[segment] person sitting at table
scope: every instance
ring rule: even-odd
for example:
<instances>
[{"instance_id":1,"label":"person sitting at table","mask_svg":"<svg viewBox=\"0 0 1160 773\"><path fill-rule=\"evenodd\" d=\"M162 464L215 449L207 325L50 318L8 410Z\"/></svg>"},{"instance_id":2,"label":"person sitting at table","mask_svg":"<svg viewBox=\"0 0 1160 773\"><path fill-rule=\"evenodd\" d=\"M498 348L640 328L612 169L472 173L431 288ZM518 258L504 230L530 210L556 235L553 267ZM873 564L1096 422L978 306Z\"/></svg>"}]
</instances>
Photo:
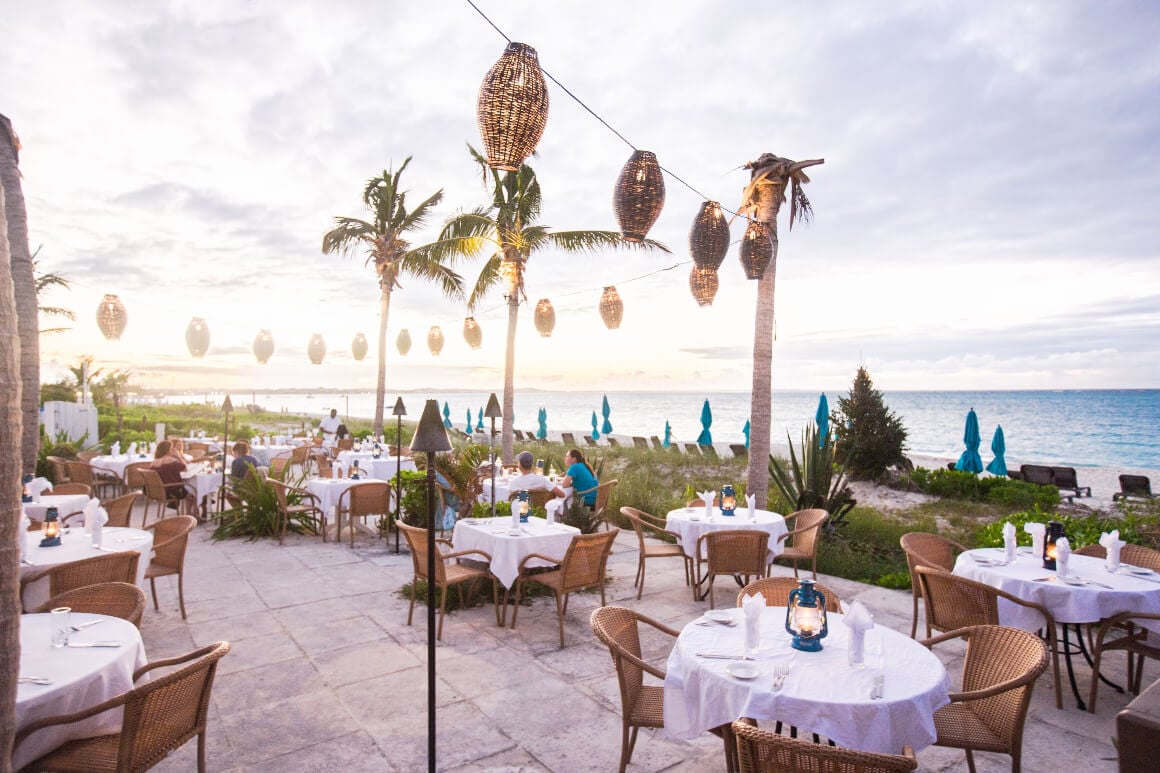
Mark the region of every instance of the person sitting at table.
<instances>
[{"instance_id":1,"label":"person sitting at table","mask_svg":"<svg viewBox=\"0 0 1160 773\"><path fill-rule=\"evenodd\" d=\"M589 491L584 496L584 503L590 507L594 507L596 502L596 493L595 488L600 484L594 472L586 462L581 452L577 449L572 449L566 453L565 462L567 469L561 485L566 488L571 488L575 491Z\"/></svg>"},{"instance_id":2,"label":"person sitting at table","mask_svg":"<svg viewBox=\"0 0 1160 773\"><path fill-rule=\"evenodd\" d=\"M173 442L166 440L158 442L155 452L155 458L150 464L150 468L156 471L165 487L167 500L175 504L180 512L180 503L185 502L187 512L196 512L197 504L195 496L185 488L182 474L187 468L184 459L174 453Z\"/></svg>"},{"instance_id":3,"label":"person sitting at table","mask_svg":"<svg viewBox=\"0 0 1160 773\"><path fill-rule=\"evenodd\" d=\"M338 418L336 409L331 409L329 417L325 417L320 421L319 428L323 435L325 443L333 444L338 429L342 423Z\"/></svg>"},{"instance_id":4,"label":"person sitting at table","mask_svg":"<svg viewBox=\"0 0 1160 773\"><path fill-rule=\"evenodd\" d=\"M250 454L250 448L249 443L243 440L239 440L232 447L233 458L230 469L230 476L235 486L243 480L249 472L251 467L256 469L259 465L258 460Z\"/></svg>"},{"instance_id":5,"label":"person sitting at table","mask_svg":"<svg viewBox=\"0 0 1160 773\"><path fill-rule=\"evenodd\" d=\"M535 461L532 452L524 451L517 456L517 462L520 474L508 480L508 492L516 492L524 490L533 491L531 490L551 491L555 497L564 497L565 493L561 488L555 485L545 476L533 471Z\"/></svg>"},{"instance_id":6,"label":"person sitting at table","mask_svg":"<svg viewBox=\"0 0 1160 773\"><path fill-rule=\"evenodd\" d=\"M161 441L170 443L170 449L168 453L173 459L181 461L183 465L188 459L185 453L184 440L180 438L174 438L168 441ZM155 459L161 457L157 457L155 452Z\"/></svg>"}]
</instances>

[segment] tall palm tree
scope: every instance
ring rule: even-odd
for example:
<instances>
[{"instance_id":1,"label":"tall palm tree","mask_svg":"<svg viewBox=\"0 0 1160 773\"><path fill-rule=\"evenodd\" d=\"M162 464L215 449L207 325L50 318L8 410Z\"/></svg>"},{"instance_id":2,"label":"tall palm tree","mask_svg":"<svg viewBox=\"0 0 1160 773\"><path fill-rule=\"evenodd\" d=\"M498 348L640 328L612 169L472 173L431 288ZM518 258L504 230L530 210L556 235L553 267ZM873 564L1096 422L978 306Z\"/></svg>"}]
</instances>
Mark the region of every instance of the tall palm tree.
<instances>
[{"instance_id":1,"label":"tall palm tree","mask_svg":"<svg viewBox=\"0 0 1160 773\"><path fill-rule=\"evenodd\" d=\"M541 212L542 194L536 174L529 165L523 163L518 171L501 173L490 168L485 157L468 144L469 152L482 171L485 188L490 177L493 199L491 204L453 217L444 227L437 242L431 246L437 254L456 254L475 256L487 249L493 250L483 266L468 299L468 308L473 311L490 289L502 283L508 307L508 321L506 338L502 429L502 457L506 465L513 460L513 426L515 341L520 301L527 299L524 290L524 273L528 259L536 252L548 247L568 252L595 252L603 249L627 247L668 250L663 244L652 240L636 243L626 242L618 232L587 230L552 232L548 226L536 224Z\"/></svg>"},{"instance_id":2,"label":"tall palm tree","mask_svg":"<svg viewBox=\"0 0 1160 773\"><path fill-rule=\"evenodd\" d=\"M781 206L786 200L786 190L790 189L790 230L797 218L807 221L812 217L812 207L802 188L809 180L803 169L824 163L823 159L795 162L766 152L756 160L744 165L751 170L751 180L744 194L741 210L751 213L768 228L773 248L772 258L759 284L754 336L751 411L750 447L746 492L756 495L756 507L765 508L768 494L771 411L771 376L776 262L778 254L777 217Z\"/></svg>"},{"instance_id":3,"label":"tall palm tree","mask_svg":"<svg viewBox=\"0 0 1160 773\"><path fill-rule=\"evenodd\" d=\"M386 170L378 177L371 178L365 186L362 199L372 216L371 221L339 216L335 218L336 227L323 236L322 249L324 254L336 253L348 254L359 248L365 249L367 256L366 263L374 265L380 288L377 389L373 432L382 435L385 398L386 355L386 333L392 292L402 286L398 280L402 274L435 281L447 297L462 297L462 278L447 265L456 256L450 255L438 260L424 248L413 248L402 236L423 226L433 207L441 201L443 193L439 190L408 212L405 203L406 192L399 188L400 176L411 160L409 156L396 171Z\"/></svg>"}]
</instances>

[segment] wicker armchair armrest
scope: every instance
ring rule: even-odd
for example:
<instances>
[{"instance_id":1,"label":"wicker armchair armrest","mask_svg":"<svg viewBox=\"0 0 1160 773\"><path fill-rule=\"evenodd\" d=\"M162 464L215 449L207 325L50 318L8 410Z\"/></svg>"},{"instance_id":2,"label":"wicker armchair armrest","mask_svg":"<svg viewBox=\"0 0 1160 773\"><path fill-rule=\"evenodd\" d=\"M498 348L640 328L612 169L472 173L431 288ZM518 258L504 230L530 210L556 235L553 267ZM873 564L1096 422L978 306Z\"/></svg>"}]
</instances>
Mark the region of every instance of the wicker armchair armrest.
<instances>
[{"instance_id":1,"label":"wicker armchair armrest","mask_svg":"<svg viewBox=\"0 0 1160 773\"><path fill-rule=\"evenodd\" d=\"M1137 620L1160 620L1160 613L1151 613L1127 611L1115 614L1100 621L1099 628L1096 636L1097 640L1102 639L1110 629Z\"/></svg>"},{"instance_id":2,"label":"wicker armchair armrest","mask_svg":"<svg viewBox=\"0 0 1160 773\"><path fill-rule=\"evenodd\" d=\"M458 559L466 556L477 555L484 557L489 564L492 559L490 555L486 551L471 549L473 550L465 550L448 553L440 553L439 558L443 560Z\"/></svg>"},{"instance_id":3,"label":"wicker armchair armrest","mask_svg":"<svg viewBox=\"0 0 1160 773\"><path fill-rule=\"evenodd\" d=\"M453 542L449 539L440 537L435 539L435 544L444 544L449 547L453 548Z\"/></svg>"},{"instance_id":4,"label":"wicker armchair armrest","mask_svg":"<svg viewBox=\"0 0 1160 773\"><path fill-rule=\"evenodd\" d=\"M1026 674L1021 676L990 687L982 690L952 693L947 694L952 702L966 702L988 698L1035 681L1039 674Z\"/></svg>"},{"instance_id":5,"label":"wicker armchair armrest","mask_svg":"<svg viewBox=\"0 0 1160 773\"><path fill-rule=\"evenodd\" d=\"M129 693L127 692L102 702L96 705L71 714L42 718L31 723L17 733L14 740L13 749L17 746L26 738L34 732L47 727L71 724L97 715L107 710L121 706L127 702Z\"/></svg>"},{"instance_id":6,"label":"wicker armchair armrest","mask_svg":"<svg viewBox=\"0 0 1160 773\"><path fill-rule=\"evenodd\" d=\"M530 560L535 559L546 561L559 566L561 559L556 558L537 553L532 553L525 556L521 561L517 569L517 575L522 575L525 566Z\"/></svg>"}]
</instances>

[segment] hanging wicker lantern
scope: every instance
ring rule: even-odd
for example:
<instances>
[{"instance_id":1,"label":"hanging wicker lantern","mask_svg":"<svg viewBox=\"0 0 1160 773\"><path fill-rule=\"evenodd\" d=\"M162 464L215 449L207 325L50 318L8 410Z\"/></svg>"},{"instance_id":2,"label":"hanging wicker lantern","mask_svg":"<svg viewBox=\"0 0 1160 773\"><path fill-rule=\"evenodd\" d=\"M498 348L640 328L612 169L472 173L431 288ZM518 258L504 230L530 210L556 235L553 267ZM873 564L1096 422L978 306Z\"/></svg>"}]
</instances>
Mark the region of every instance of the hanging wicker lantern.
<instances>
[{"instance_id":1,"label":"hanging wicker lantern","mask_svg":"<svg viewBox=\"0 0 1160 773\"><path fill-rule=\"evenodd\" d=\"M428 346L431 353L437 357L440 353L444 344L444 336L439 326L435 325L429 331L427 338Z\"/></svg>"},{"instance_id":2,"label":"hanging wicker lantern","mask_svg":"<svg viewBox=\"0 0 1160 773\"><path fill-rule=\"evenodd\" d=\"M365 357L368 351L368 343L365 335L361 331L354 336L351 347L353 356L356 361L362 361Z\"/></svg>"},{"instance_id":3,"label":"hanging wicker lantern","mask_svg":"<svg viewBox=\"0 0 1160 773\"><path fill-rule=\"evenodd\" d=\"M698 267L716 269L721 266L729 246L729 227L720 204L713 201L705 201L694 222L690 234L690 254Z\"/></svg>"},{"instance_id":4,"label":"hanging wicker lantern","mask_svg":"<svg viewBox=\"0 0 1160 773\"><path fill-rule=\"evenodd\" d=\"M619 328L623 315L624 306L622 300L614 286L609 286L604 288L599 307L601 316L608 329L614 330Z\"/></svg>"},{"instance_id":5,"label":"hanging wicker lantern","mask_svg":"<svg viewBox=\"0 0 1160 773\"><path fill-rule=\"evenodd\" d=\"M554 309L549 299L545 298L539 300L536 305L534 313L534 323L536 328L542 337L550 337L554 329L556 318Z\"/></svg>"},{"instance_id":6,"label":"hanging wicker lantern","mask_svg":"<svg viewBox=\"0 0 1160 773\"><path fill-rule=\"evenodd\" d=\"M119 340L127 324L127 313L123 304L117 295L107 293L102 299L98 307L96 316L99 329L105 338L109 340Z\"/></svg>"},{"instance_id":7,"label":"hanging wicker lantern","mask_svg":"<svg viewBox=\"0 0 1160 773\"><path fill-rule=\"evenodd\" d=\"M408 329L403 328L400 332L397 338L396 344L400 354L405 356L409 351L412 344L412 340Z\"/></svg>"},{"instance_id":8,"label":"hanging wicker lantern","mask_svg":"<svg viewBox=\"0 0 1160 773\"><path fill-rule=\"evenodd\" d=\"M768 228L765 224L755 220L750 220L740 246L740 261L747 278L753 280L761 280L772 257L773 247Z\"/></svg>"},{"instance_id":9,"label":"hanging wicker lantern","mask_svg":"<svg viewBox=\"0 0 1160 773\"><path fill-rule=\"evenodd\" d=\"M498 61L487 73L480 88L477 106L477 117L485 152L491 167L498 170L517 171L524 160L534 151L544 132L549 110L549 95L535 49L525 44L512 42Z\"/></svg>"},{"instance_id":10,"label":"hanging wicker lantern","mask_svg":"<svg viewBox=\"0 0 1160 773\"><path fill-rule=\"evenodd\" d=\"M665 188L661 168L653 152L636 150L621 171L614 190L614 209L624 240L631 242L641 242L659 216L665 202Z\"/></svg>"},{"instance_id":11,"label":"hanging wicker lantern","mask_svg":"<svg viewBox=\"0 0 1160 773\"><path fill-rule=\"evenodd\" d=\"M274 351L274 341L271 332L267 329L262 329L256 336L253 343L253 351L258 362L264 364L269 360Z\"/></svg>"},{"instance_id":12,"label":"hanging wicker lantern","mask_svg":"<svg viewBox=\"0 0 1160 773\"><path fill-rule=\"evenodd\" d=\"M469 345L471 349L476 350L481 347L482 339L482 331L480 326L473 317L467 317L464 323L463 334L466 341Z\"/></svg>"},{"instance_id":13,"label":"hanging wicker lantern","mask_svg":"<svg viewBox=\"0 0 1160 773\"><path fill-rule=\"evenodd\" d=\"M186 329L185 337L188 350L193 357L200 358L204 356L210 347L210 334L208 326L205 320L194 316Z\"/></svg>"},{"instance_id":14,"label":"hanging wicker lantern","mask_svg":"<svg viewBox=\"0 0 1160 773\"><path fill-rule=\"evenodd\" d=\"M309 341L307 349L308 356L312 364L318 365L322 363L326 353L326 346L323 338L321 334L315 333Z\"/></svg>"},{"instance_id":15,"label":"hanging wicker lantern","mask_svg":"<svg viewBox=\"0 0 1160 773\"><path fill-rule=\"evenodd\" d=\"M690 288L693 296L699 306L704 307L712 304L719 287L718 270L710 268L701 268L694 266L691 271L689 279Z\"/></svg>"}]
</instances>

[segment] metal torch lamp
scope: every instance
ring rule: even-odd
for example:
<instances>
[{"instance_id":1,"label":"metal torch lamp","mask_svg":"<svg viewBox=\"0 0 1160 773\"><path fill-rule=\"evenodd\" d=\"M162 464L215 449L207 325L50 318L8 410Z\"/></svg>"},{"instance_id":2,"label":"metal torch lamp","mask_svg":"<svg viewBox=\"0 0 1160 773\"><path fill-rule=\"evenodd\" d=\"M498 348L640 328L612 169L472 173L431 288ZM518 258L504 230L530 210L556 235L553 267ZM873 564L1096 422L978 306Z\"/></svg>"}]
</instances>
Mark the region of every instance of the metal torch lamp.
<instances>
[{"instance_id":1,"label":"metal torch lamp","mask_svg":"<svg viewBox=\"0 0 1160 773\"><path fill-rule=\"evenodd\" d=\"M1057 542L1064 536L1064 529L1062 523L1055 521L1050 521L1047 526L1044 543L1043 562L1043 568L1051 570L1056 570L1057 566Z\"/></svg>"},{"instance_id":2,"label":"metal torch lamp","mask_svg":"<svg viewBox=\"0 0 1160 773\"><path fill-rule=\"evenodd\" d=\"M495 484L496 474L495 463L496 459L495 455L496 419L503 416L499 402L495 393L491 393L484 414L491 421L491 430L489 440L489 458L491 470L491 517L496 518L496 497Z\"/></svg>"},{"instance_id":3,"label":"metal torch lamp","mask_svg":"<svg viewBox=\"0 0 1160 773\"><path fill-rule=\"evenodd\" d=\"M226 481L226 465L225 463L228 446L228 436L229 414L234 410L228 393L223 402L221 409L224 415L224 423L222 449L222 477L221 486L218 497L218 514L220 518L224 508ZM208 510L208 502L206 506Z\"/></svg>"},{"instance_id":4,"label":"metal torch lamp","mask_svg":"<svg viewBox=\"0 0 1160 773\"><path fill-rule=\"evenodd\" d=\"M437 400L427 400L410 445L413 452L426 452L426 465L427 592L428 642L428 766L430 773L436 772L436 727L435 712L436 690L436 598L434 577L436 577L435 494L436 483L434 462L436 453L450 451L452 447L441 418Z\"/></svg>"},{"instance_id":5,"label":"metal torch lamp","mask_svg":"<svg viewBox=\"0 0 1160 773\"><path fill-rule=\"evenodd\" d=\"M401 476L401 451L402 445L401 427L402 417L406 415L406 410L400 395L396 401L392 413L397 419L396 450L397 469L395 487L395 549L396 554L400 553L399 538L399 529L397 525L401 519L401 499L402 495Z\"/></svg>"}]
</instances>

